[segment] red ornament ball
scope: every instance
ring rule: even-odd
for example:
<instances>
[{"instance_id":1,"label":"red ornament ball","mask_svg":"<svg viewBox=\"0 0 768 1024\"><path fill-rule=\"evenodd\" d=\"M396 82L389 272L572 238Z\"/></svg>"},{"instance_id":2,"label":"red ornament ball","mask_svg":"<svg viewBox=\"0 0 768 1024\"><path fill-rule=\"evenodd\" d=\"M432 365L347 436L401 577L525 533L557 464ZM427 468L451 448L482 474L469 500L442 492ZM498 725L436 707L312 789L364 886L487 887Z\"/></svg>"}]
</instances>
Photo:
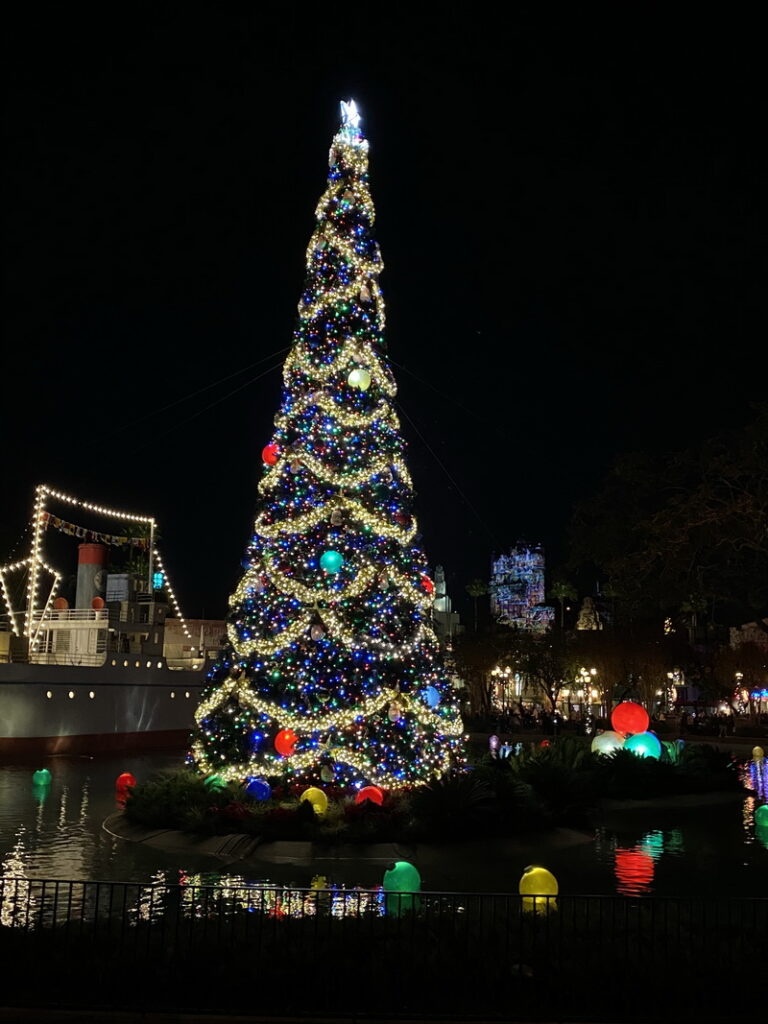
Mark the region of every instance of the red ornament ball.
<instances>
[{"instance_id":1,"label":"red ornament ball","mask_svg":"<svg viewBox=\"0 0 768 1024\"><path fill-rule=\"evenodd\" d=\"M550 740L545 738L546 739L542 739L539 745L542 748L546 748L551 746L551 744Z\"/></svg>"},{"instance_id":2,"label":"red ornament ball","mask_svg":"<svg viewBox=\"0 0 768 1024\"><path fill-rule=\"evenodd\" d=\"M435 587L434 583L430 577L425 574L422 574L421 581L421 585L427 594L433 594Z\"/></svg>"},{"instance_id":3,"label":"red ornament ball","mask_svg":"<svg viewBox=\"0 0 768 1024\"><path fill-rule=\"evenodd\" d=\"M130 786L136 785L136 776L131 774L129 771L125 771L115 779L115 789L120 796L126 796L126 792Z\"/></svg>"},{"instance_id":4,"label":"red ornament ball","mask_svg":"<svg viewBox=\"0 0 768 1024\"><path fill-rule=\"evenodd\" d=\"M274 743L277 752L282 756L287 757L291 755L295 752L295 745L298 741L298 735L291 729L283 729L276 735Z\"/></svg>"},{"instance_id":5,"label":"red ornament ball","mask_svg":"<svg viewBox=\"0 0 768 1024\"><path fill-rule=\"evenodd\" d=\"M635 734L648 731L650 722L649 715L641 705L631 701L625 701L618 704L613 710L611 716L611 725L616 732L627 734Z\"/></svg>"},{"instance_id":6,"label":"red ornament ball","mask_svg":"<svg viewBox=\"0 0 768 1024\"><path fill-rule=\"evenodd\" d=\"M372 785L361 788L355 796L355 803L360 804L368 800L380 806L382 805L384 797L382 790Z\"/></svg>"},{"instance_id":7,"label":"red ornament ball","mask_svg":"<svg viewBox=\"0 0 768 1024\"><path fill-rule=\"evenodd\" d=\"M278 460L280 451L279 446L274 443L270 443L263 448L262 453L262 458L264 463L271 466L276 464Z\"/></svg>"}]
</instances>

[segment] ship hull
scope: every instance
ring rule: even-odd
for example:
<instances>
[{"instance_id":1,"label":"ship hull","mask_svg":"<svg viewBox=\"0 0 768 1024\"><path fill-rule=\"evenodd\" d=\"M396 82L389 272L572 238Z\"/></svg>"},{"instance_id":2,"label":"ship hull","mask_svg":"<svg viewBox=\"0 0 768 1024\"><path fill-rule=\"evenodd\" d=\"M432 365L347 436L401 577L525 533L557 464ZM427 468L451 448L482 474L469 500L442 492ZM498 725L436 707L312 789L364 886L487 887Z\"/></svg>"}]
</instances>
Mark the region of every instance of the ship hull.
<instances>
[{"instance_id":1,"label":"ship hull","mask_svg":"<svg viewBox=\"0 0 768 1024\"><path fill-rule=\"evenodd\" d=\"M183 749L194 725L194 713L204 685L204 671L172 670L131 663L80 668L73 666L18 664L0 665L0 756L5 760L32 757L43 754L67 754L90 755L118 752Z\"/></svg>"}]
</instances>

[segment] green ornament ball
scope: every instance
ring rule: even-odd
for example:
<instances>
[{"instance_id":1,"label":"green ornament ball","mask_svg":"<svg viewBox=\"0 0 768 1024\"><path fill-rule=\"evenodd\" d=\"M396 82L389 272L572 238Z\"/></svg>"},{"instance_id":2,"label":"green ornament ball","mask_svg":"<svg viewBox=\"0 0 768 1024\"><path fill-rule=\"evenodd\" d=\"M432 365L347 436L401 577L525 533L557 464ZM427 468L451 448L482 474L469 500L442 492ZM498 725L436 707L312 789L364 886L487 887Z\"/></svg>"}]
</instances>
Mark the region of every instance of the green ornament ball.
<instances>
[{"instance_id":1,"label":"green ornament ball","mask_svg":"<svg viewBox=\"0 0 768 1024\"><path fill-rule=\"evenodd\" d=\"M53 779L51 773L48 769L44 768L35 771L33 774L32 781L34 785L38 786L49 785Z\"/></svg>"}]
</instances>

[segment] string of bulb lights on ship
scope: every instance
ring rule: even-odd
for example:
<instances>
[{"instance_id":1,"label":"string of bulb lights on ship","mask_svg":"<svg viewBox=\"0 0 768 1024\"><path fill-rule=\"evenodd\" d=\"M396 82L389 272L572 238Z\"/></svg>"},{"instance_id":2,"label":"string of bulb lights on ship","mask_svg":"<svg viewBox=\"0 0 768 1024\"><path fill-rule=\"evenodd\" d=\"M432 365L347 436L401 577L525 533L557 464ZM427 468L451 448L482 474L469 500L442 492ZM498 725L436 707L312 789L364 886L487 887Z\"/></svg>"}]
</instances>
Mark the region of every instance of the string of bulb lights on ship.
<instances>
[{"instance_id":1,"label":"string of bulb lights on ship","mask_svg":"<svg viewBox=\"0 0 768 1024\"><path fill-rule=\"evenodd\" d=\"M272 438L263 447L258 509L240 580L231 597L227 623L228 644L211 670L198 710L189 759L203 774L235 782L265 778L361 786L370 783L394 788L426 781L461 763L462 723L431 621L434 592L412 510L414 494L393 402L397 388L384 354L384 305L378 277L384 265L371 232L375 213L368 186L368 150L354 105L343 104L343 122L330 147L328 185L316 209L317 223L306 252L307 279L299 304L294 344L284 364L282 396Z\"/></svg>"}]
</instances>

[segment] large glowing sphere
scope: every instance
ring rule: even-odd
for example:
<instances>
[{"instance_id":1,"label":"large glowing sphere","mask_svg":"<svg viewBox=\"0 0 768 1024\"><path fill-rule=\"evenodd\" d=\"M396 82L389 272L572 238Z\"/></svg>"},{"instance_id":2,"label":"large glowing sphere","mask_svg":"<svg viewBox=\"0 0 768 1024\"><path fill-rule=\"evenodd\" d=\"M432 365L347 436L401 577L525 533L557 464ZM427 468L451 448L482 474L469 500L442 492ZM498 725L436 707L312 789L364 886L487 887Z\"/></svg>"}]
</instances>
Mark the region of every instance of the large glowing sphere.
<instances>
[{"instance_id":1,"label":"large glowing sphere","mask_svg":"<svg viewBox=\"0 0 768 1024\"><path fill-rule=\"evenodd\" d=\"M414 865L405 861L398 861L389 865L383 877L383 887L385 894L385 907L387 915L396 917L419 907L419 897L410 894L419 892L421 888L421 875Z\"/></svg>"},{"instance_id":2,"label":"large glowing sphere","mask_svg":"<svg viewBox=\"0 0 768 1024\"><path fill-rule=\"evenodd\" d=\"M380 806L383 802L384 796L382 790L378 787L371 785L359 790L355 797L355 804L361 804L367 800Z\"/></svg>"},{"instance_id":3,"label":"large glowing sphere","mask_svg":"<svg viewBox=\"0 0 768 1024\"><path fill-rule=\"evenodd\" d=\"M624 746L625 741L625 737L614 731L607 730L594 737L591 744L591 750L593 752L605 755L609 755L614 751Z\"/></svg>"},{"instance_id":4,"label":"large glowing sphere","mask_svg":"<svg viewBox=\"0 0 768 1024\"><path fill-rule=\"evenodd\" d=\"M262 453L262 458L264 463L271 466L277 463L279 456L279 449L278 445L274 443L270 443L263 448Z\"/></svg>"},{"instance_id":5,"label":"large glowing sphere","mask_svg":"<svg viewBox=\"0 0 768 1024\"><path fill-rule=\"evenodd\" d=\"M555 898L559 891L557 879L548 869L540 866L532 865L525 868L519 882L519 892L522 897L523 910L527 912L544 913L551 909L556 909L556 903Z\"/></svg>"},{"instance_id":6,"label":"large glowing sphere","mask_svg":"<svg viewBox=\"0 0 768 1024\"><path fill-rule=\"evenodd\" d=\"M46 768L42 768L34 772L32 778L33 784L37 786L48 785L51 783L52 777L51 772Z\"/></svg>"},{"instance_id":7,"label":"large glowing sphere","mask_svg":"<svg viewBox=\"0 0 768 1024\"><path fill-rule=\"evenodd\" d=\"M650 723L649 715L641 705L631 701L626 701L617 705L613 710L611 716L611 724L616 732L633 734L646 732Z\"/></svg>"},{"instance_id":8,"label":"large glowing sphere","mask_svg":"<svg viewBox=\"0 0 768 1024\"><path fill-rule=\"evenodd\" d=\"M310 787L301 794L300 800L310 803L316 815L321 816L326 813L328 806L328 799L325 793L320 789L316 787Z\"/></svg>"},{"instance_id":9,"label":"large glowing sphere","mask_svg":"<svg viewBox=\"0 0 768 1024\"><path fill-rule=\"evenodd\" d=\"M768 805L765 804L758 807L755 812L754 817L756 826L761 828L768 827Z\"/></svg>"},{"instance_id":10,"label":"large glowing sphere","mask_svg":"<svg viewBox=\"0 0 768 1024\"><path fill-rule=\"evenodd\" d=\"M659 759L661 755L661 743L654 733L646 731L629 736L626 740L624 745L624 749L630 750L637 756Z\"/></svg>"},{"instance_id":11,"label":"large glowing sphere","mask_svg":"<svg viewBox=\"0 0 768 1024\"><path fill-rule=\"evenodd\" d=\"M274 744L277 751L281 756L287 757L291 755L295 752L295 745L298 740L297 734L291 729L284 729L279 731L275 738Z\"/></svg>"},{"instance_id":12,"label":"large glowing sphere","mask_svg":"<svg viewBox=\"0 0 768 1024\"><path fill-rule=\"evenodd\" d=\"M334 550L327 550L322 555L320 559L320 565L323 570L329 573L336 573L341 567L344 560L342 555L338 552Z\"/></svg>"},{"instance_id":13,"label":"large glowing sphere","mask_svg":"<svg viewBox=\"0 0 768 1024\"><path fill-rule=\"evenodd\" d=\"M654 863L652 857L637 847L633 849L616 849L615 854L615 874L618 882L617 891L622 895L636 895L650 892L654 876Z\"/></svg>"},{"instance_id":14,"label":"large glowing sphere","mask_svg":"<svg viewBox=\"0 0 768 1024\"><path fill-rule=\"evenodd\" d=\"M254 799L258 801L263 801L269 799L272 794L271 787L267 781L263 779L255 777L251 777L246 780L247 782L245 789L246 793Z\"/></svg>"}]
</instances>

